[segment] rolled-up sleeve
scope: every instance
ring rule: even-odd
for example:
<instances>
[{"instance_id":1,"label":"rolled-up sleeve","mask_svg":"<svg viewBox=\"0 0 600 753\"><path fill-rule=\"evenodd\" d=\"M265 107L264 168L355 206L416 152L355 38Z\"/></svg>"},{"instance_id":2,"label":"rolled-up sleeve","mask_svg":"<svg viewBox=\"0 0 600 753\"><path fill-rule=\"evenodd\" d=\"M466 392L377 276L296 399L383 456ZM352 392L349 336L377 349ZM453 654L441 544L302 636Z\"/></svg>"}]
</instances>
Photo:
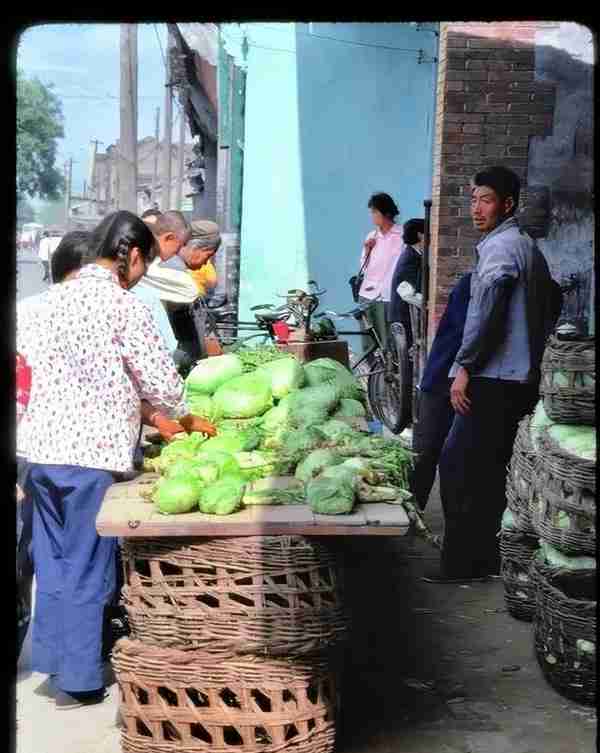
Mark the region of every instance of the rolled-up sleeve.
<instances>
[{"instance_id":1,"label":"rolled-up sleeve","mask_svg":"<svg viewBox=\"0 0 600 753\"><path fill-rule=\"evenodd\" d=\"M189 413L184 397L184 384L174 365L172 358L166 348L163 339L150 310L145 304L132 296L131 305L120 332L120 344L123 360L131 377L135 381L140 399L145 400L172 418L179 418Z\"/></svg>"}]
</instances>

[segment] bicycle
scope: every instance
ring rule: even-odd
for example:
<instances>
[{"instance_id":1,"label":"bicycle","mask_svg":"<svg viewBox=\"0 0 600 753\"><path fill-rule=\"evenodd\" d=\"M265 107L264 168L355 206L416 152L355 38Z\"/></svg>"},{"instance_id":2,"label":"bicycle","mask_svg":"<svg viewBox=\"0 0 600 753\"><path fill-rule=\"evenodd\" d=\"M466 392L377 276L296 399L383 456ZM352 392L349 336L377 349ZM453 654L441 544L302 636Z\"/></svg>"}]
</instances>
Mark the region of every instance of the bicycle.
<instances>
[{"instance_id":1,"label":"bicycle","mask_svg":"<svg viewBox=\"0 0 600 753\"><path fill-rule=\"evenodd\" d=\"M327 316L340 319L353 319L362 323L364 328L357 331L349 331L337 330L337 334L343 336L368 336L372 341L371 346L358 358L351 359L351 369L366 387L367 398L371 412L377 418L394 434L399 434L409 425L411 416L411 367L405 328L400 322L391 323L388 339L388 347L384 347L376 329L372 324L367 313L372 304L361 304L352 310L343 314L332 311L325 311L315 317Z\"/></svg>"}]
</instances>

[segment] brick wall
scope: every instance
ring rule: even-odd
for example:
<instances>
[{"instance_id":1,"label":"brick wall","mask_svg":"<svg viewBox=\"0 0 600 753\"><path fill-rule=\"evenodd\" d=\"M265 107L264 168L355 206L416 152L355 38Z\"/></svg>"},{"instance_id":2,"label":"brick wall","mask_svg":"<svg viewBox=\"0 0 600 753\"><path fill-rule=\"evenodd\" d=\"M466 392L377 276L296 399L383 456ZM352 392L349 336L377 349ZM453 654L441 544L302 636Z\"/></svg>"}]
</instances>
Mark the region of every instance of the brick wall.
<instances>
[{"instance_id":1,"label":"brick wall","mask_svg":"<svg viewBox=\"0 0 600 753\"><path fill-rule=\"evenodd\" d=\"M535 80L535 32L540 23L523 22L519 23L499 22L495 23L450 23L441 25L440 36L431 223L429 336L431 340L444 309L449 292L459 277L473 267L474 247L480 235L474 231L470 217L470 178L480 169L491 164L510 166L522 179L521 207L527 207L528 199L526 182L529 138L547 134L552 127L554 106L554 89Z\"/></svg>"}]
</instances>

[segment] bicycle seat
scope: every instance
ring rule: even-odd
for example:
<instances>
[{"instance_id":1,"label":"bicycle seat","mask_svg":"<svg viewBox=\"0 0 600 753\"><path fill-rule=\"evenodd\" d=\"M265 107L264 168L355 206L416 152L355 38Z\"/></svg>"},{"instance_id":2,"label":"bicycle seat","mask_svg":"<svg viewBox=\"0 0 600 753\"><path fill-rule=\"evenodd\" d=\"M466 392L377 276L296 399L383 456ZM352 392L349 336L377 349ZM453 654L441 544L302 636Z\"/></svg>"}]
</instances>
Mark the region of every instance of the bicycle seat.
<instances>
[{"instance_id":1,"label":"bicycle seat","mask_svg":"<svg viewBox=\"0 0 600 753\"><path fill-rule=\"evenodd\" d=\"M266 311L262 312L255 312L255 317L257 320L270 321L276 321L282 320L286 317L283 312L271 311Z\"/></svg>"},{"instance_id":2,"label":"bicycle seat","mask_svg":"<svg viewBox=\"0 0 600 753\"><path fill-rule=\"evenodd\" d=\"M338 313L334 311L325 311L317 315L318 317L323 316L328 316L340 319L345 319L358 318L369 308L371 304L361 304L354 309L348 312L342 313Z\"/></svg>"}]
</instances>

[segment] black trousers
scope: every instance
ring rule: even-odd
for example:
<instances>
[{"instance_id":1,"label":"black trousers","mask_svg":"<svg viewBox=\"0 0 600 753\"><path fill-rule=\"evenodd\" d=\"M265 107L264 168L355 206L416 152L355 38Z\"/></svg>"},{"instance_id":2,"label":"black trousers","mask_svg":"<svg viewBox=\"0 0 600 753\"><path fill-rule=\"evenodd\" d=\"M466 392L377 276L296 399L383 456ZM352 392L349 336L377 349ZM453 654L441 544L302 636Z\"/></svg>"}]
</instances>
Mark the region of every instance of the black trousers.
<instances>
[{"instance_id":1,"label":"black trousers","mask_svg":"<svg viewBox=\"0 0 600 753\"><path fill-rule=\"evenodd\" d=\"M445 521L444 540L441 561L442 572L450 577L475 577L499 572L500 558L497 534L506 505L505 490L507 468L511 455L519 421L533 410L538 399L538 386L485 378L474 378L469 382L468 395L471 401L470 413L466 417L456 414L443 448L439 463L441 498Z\"/></svg>"},{"instance_id":2,"label":"black trousers","mask_svg":"<svg viewBox=\"0 0 600 753\"><path fill-rule=\"evenodd\" d=\"M418 409L419 415L417 423L413 425L413 449L417 456L413 470L410 475L411 490L418 506L421 510L425 509L434 481L441 452L454 418L454 411L451 404L448 391L438 392L418 391Z\"/></svg>"}]
</instances>

